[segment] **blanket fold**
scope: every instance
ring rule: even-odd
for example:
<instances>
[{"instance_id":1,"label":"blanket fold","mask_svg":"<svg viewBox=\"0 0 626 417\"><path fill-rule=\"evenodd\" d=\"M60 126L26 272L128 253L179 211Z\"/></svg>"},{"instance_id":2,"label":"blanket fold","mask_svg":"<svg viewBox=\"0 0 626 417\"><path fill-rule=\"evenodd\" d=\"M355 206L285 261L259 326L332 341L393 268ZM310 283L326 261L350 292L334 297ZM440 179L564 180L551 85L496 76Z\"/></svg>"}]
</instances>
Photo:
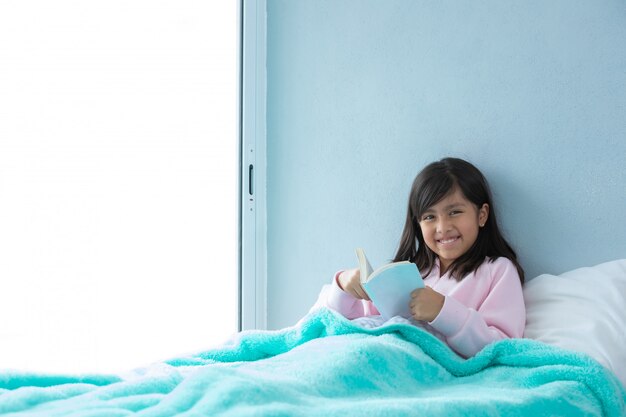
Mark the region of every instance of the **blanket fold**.
<instances>
[{"instance_id":1,"label":"blanket fold","mask_svg":"<svg viewBox=\"0 0 626 417\"><path fill-rule=\"evenodd\" d=\"M371 329L362 328L328 309L320 309L309 314L293 327L274 331L249 331L241 333L219 348L154 364L125 375L58 376L0 372L0 414L8 416L249 416L447 416L626 416L626 391L614 375L588 356L525 339L510 339L491 344L469 360L461 358L436 337L417 327L398 323Z\"/></svg>"}]
</instances>

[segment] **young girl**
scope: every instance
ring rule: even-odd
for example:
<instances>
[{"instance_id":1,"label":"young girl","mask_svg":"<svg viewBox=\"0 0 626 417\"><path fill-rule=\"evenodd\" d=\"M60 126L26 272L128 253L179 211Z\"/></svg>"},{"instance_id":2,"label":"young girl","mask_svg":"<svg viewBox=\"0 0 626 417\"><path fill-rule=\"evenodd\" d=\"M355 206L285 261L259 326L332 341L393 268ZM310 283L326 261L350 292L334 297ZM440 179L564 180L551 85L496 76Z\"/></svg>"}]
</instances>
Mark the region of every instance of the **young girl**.
<instances>
[{"instance_id":1,"label":"young girl","mask_svg":"<svg viewBox=\"0 0 626 417\"><path fill-rule=\"evenodd\" d=\"M525 308L522 290L524 274L514 251L499 231L490 190L487 181L478 169L462 159L446 158L426 166L415 178L410 193L406 221L394 262L408 260L415 263L424 277L425 287L413 292L410 306L413 318L464 357L472 356L488 344L499 339L522 337L525 325ZM332 308L350 319L379 315L378 311L361 286L359 268L337 272L331 285L324 286L316 304Z\"/></svg>"}]
</instances>

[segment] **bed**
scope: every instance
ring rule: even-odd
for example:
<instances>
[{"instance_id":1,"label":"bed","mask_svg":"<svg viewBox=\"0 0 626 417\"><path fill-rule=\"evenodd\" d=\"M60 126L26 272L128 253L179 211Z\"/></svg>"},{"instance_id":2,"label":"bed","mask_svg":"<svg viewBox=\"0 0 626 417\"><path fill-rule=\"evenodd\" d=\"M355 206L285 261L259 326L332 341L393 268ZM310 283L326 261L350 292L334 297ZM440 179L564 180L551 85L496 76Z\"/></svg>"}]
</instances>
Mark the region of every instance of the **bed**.
<instances>
[{"instance_id":1,"label":"bed","mask_svg":"<svg viewBox=\"0 0 626 417\"><path fill-rule=\"evenodd\" d=\"M49 375L5 370L0 373L0 415L7 416L324 416L626 416L626 259L554 275L541 275L526 283L527 321L526 338L495 342L468 360L459 357L438 339L420 328L399 322L390 322L374 328L368 328L346 319L328 309L315 309L293 326L275 331L250 331L239 333L222 346L192 355L179 357L120 375Z\"/></svg>"}]
</instances>

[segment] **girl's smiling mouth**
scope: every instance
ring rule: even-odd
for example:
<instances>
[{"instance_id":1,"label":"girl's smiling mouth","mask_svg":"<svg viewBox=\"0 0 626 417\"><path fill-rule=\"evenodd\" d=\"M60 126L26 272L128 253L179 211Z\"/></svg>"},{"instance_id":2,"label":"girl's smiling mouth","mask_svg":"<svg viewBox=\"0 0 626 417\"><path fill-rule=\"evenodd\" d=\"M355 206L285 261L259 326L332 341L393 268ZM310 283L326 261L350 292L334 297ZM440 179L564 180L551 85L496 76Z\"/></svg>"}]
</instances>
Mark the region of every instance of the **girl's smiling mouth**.
<instances>
[{"instance_id":1,"label":"girl's smiling mouth","mask_svg":"<svg viewBox=\"0 0 626 417\"><path fill-rule=\"evenodd\" d=\"M438 243L442 245L449 245L455 242L460 239L460 236L456 236L451 238L441 239L437 240Z\"/></svg>"}]
</instances>

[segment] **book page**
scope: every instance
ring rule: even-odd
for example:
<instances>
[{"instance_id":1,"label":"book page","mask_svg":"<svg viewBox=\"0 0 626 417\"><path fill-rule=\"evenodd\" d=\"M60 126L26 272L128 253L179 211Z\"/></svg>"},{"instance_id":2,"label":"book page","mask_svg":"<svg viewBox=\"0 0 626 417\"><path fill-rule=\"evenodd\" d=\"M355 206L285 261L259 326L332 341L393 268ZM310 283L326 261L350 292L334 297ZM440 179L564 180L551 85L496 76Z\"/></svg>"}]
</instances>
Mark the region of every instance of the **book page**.
<instances>
[{"instance_id":1,"label":"book page","mask_svg":"<svg viewBox=\"0 0 626 417\"><path fill-rule=\"evenodd\" d=\"M412 262L408 261L399 261L401 262L390 263L383 266L374 271L369 275L367 281L371 280L377 276L378 276L387 270L395 267L398 265L405 264L409 264Z\"/></svg>"},{"instance_id":2,"label":"book page","mask_svg":"<svg viewBox=\"0 0 626 417\"><path fill-rule=\"evenodd\" d=\"M360 277L361 283L367 282L371 277L373 269L367 258L363 249L358 247L355 251L358 259L360 271Z\"/></svg>"}]
</instances>

